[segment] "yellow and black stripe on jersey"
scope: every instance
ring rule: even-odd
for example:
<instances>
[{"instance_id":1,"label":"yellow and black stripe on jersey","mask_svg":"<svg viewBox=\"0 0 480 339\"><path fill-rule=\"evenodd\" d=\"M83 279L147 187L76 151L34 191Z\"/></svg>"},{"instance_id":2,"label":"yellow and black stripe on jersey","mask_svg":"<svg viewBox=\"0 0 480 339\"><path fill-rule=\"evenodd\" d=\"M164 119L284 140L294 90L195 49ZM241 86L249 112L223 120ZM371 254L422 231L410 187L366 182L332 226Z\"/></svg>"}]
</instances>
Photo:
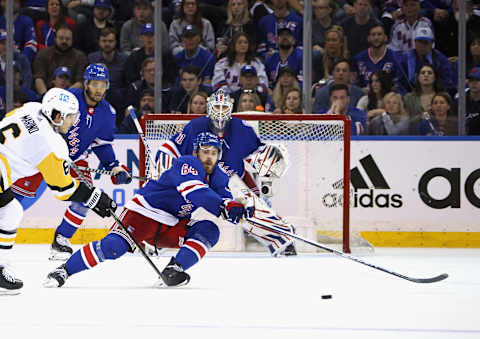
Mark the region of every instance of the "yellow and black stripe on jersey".
<instances>
[{"instance_id":1,"label":"yellow and black stripe on jersey","mask_svg":"<svg viewBox=\"0 0 480 339\"><path fill-rule=\"evenodd\" d=\"M37 169L41 172L47 184L54 193L57 199L62 200L70 200L71 197L75 192L79 186L79 182L71 177L69 165L67 161L59 158L52 152L37 165Z\"/></svg>"},{"instance_id":2,"label":"yellow and black stripe on jersey","mask_svg":"<svg viewBox=\"0 0 480 339\"><path fill-rule=\"evenodd\" d=\"M6 157L2 154L0 154L0 193L3 193L11 186L12 182L11 175L12 177L12 171L8 161Z\"/></svg>"}]
</instances>

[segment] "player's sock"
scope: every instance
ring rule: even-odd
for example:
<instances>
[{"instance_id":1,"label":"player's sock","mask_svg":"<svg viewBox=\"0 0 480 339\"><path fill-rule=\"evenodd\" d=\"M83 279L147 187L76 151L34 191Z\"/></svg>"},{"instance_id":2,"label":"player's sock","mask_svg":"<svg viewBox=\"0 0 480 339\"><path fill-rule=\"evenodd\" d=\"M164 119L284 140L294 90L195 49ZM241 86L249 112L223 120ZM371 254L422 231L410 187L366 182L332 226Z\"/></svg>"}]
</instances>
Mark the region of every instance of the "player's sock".
<instances>
[{"instance_id":1,"label":"player's sock","mask_svg":"<svg viewBox=\"0 0 480 339\"><path fill-rule=\"evenodd\" d=\"M61 223L57 229L56 232L60 234L69 239L71 238L76 231L81 225L86 217L88 209L83 204L77 203L72 203L65 212L64 217Z\"/></svg>"},{"instance_id":2,"label":"player's sock","mask_svg":"<svg viewBox=\"0 0 480 339\"><path fill-rule=\"evenodd\" d=\"M72 275L85 270L95 267L97 264L106 260L114 260L126 253L129 248L129 244L120 236L116 234L108 234L106 237L99 241L92 242L84 246L70 257L66 263L66 268L69 275Z\"/></svg>"},{"instance_id":3,"label":"player's sock","mask_svg":"<svg viewBox=\"0 0 480 339\"><path fill-rule=\"evenodd\" d=\"M194 239L188 239L183 245L178 252L175 257L176 261L181 265L184 270L186 270L195 264L206 254L208 250L207 246L198 240Z\"/></svg>"}]
</instances>

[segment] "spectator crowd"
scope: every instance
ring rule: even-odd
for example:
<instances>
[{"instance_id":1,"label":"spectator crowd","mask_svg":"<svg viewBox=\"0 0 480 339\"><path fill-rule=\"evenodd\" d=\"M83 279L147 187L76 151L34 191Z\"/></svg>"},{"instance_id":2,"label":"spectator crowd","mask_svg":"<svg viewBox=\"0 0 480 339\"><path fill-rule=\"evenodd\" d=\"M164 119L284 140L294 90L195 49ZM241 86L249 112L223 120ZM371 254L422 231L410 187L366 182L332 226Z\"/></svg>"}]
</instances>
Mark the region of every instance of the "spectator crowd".
<instances>
[{"instance_id":1,"label":"spectator crowd","mask_svg":"<svg viewBox=\"0 0 480 339\"><path fill-rule=\"evenodd\" d=\"M354 123L354 134L387 135L457 135L458 97L457 91L459 62L458 39L459 0L312 0L312 9L304 9L302 0L162 0L162 22L154 22L155 0L13 0L14 26L14 108L28 101L40 101L45 92L52 87L69 88L84 88L83 72L88 64L101 63L108 67L110 82L105 98L117 111L117 133L134 133L135 129L125 108L132 104L140 115L154 112L155 64L155 43L161 44L162 113L205 114L208 95L221 88L235 98L234 112L256 111L283 114L324 113L349 115ZM465 0L467 26L465 127L468 135L480 135L480 0ZM0 0L0 119L5 115L6 51L6 0ZM303 10L312 10L312 74L303 74ZM312 102L313 112L303 112L302 88L305 75L313 81ZM161 37L155 37L155 25L159 26Z\"/></svg>"}]
</instances>

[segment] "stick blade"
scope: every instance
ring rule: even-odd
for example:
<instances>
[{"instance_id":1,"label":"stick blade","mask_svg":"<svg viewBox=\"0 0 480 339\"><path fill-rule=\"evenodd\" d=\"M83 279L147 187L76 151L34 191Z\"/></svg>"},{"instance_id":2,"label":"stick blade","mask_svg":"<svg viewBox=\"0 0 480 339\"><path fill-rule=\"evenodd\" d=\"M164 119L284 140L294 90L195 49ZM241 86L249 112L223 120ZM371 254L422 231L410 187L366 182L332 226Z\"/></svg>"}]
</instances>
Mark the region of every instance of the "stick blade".
<instances>
[{"instance_id":1,"label":"stick blade","mask_svg":"<svg viewBox=\"0 0 480 339\"><path fill-rule=\"evenodd\" d=\"M448 276L448 274L444 273L445 274L441 274L435 277L429 278L409 278L408 280L413 282L420 283L432 283L441 281L447 278Z\"/></svg>"}]
</instances>

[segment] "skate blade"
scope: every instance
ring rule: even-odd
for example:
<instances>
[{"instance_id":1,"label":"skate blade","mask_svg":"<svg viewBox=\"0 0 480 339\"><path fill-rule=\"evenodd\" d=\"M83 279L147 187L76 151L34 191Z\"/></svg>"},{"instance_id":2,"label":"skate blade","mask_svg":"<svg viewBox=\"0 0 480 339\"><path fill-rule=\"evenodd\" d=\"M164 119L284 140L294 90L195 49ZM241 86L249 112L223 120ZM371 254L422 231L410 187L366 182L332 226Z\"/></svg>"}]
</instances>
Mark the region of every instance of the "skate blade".
<instances>
[{"instance_id":1,"label":"skate blade","mask_svg":"<svg viewBox=\"0 0 480 339\"><path fill-rule=\"evenodd\" d=\"M71 257L69 256L73 255L67 252L59 252L55 250L51 250L50 253L50 255L48 259L52 261L66 261Z\"/></svg>"},{"instance_id":2,"label":"skate blade","mask_svg":"<svg viewBox=\"0 0 480 339\"><path fill-rule=\"evenodd\" d=\"M156 288L162 289L169 288L176 288L184 286L188 284L190 280L191 279L187 279L183 282L177 285L173 286L168 286L163 280L159 279L154 283L153 287Z\"/></svg>"},{"instance_id":3,"label":"skate blade","mask_svg":"<svg viewBox=\"0 0 480 339\"><path fill-rule=\"evenodd\" d=\"M42 284L44 288L55 288L59 287L59 284L57 280L52 278L48 278L44 280Z\"/></svg>"},{"instance_id":4,"label":"skate blade","mask_svg":"<svg viewBox=\"0 0 480 339\"><path fill-rule=\"evenodd\" d=\"M8 289L0 288L0 296L8 296L17 295L21 293L21 289L10 290Z\"/></svg>"}]
</instances>

